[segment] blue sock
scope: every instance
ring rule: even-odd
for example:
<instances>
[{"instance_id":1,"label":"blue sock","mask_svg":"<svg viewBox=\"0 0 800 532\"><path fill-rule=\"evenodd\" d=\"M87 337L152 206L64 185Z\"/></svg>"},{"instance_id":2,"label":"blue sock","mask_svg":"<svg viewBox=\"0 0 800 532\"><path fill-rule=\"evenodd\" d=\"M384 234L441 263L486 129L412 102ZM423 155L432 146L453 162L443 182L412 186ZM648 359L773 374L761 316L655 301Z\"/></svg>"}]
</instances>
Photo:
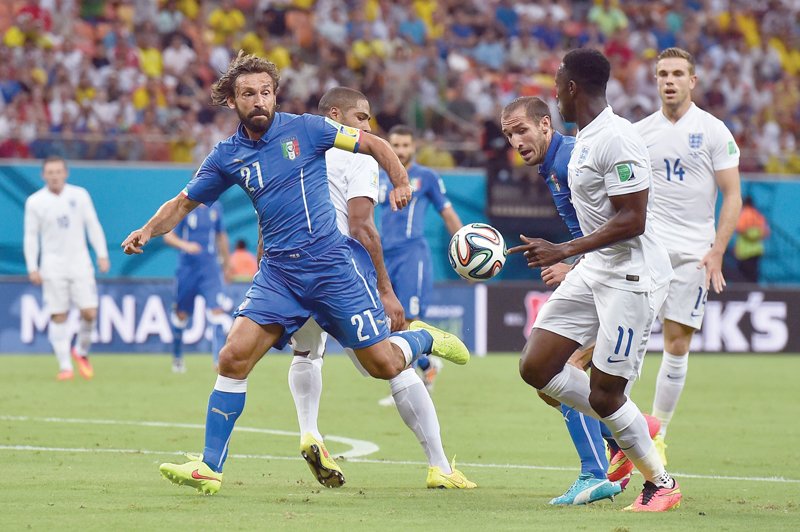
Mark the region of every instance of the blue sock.
<instances>
[{"instance_id":1,"label":"blue sock","mask_svg":"<svg viewBox=\"0 0 800 532\"><path fill-rule=\"evenodd\" d=\"M416 365L420 370L425 371L431 366L430 362L427 356L422 356L416 360Z\"/></svg>"},{"instance_id":2,"label":"blue sock","mask_svg":"<svg viewBox=\"0 0 800 532\"><path fill-rule=\"evenodd\" d=\"M403 339L410 349L411 357L409 364L413 364L417 360L424 355L430 354L432 350L433 339L429 332L424 330L407 330L391 333L389 339L396 338Z\"/></svg>"},{"instance_id":3,"label":"blue sock","mask_svg":"<svg viewBox=\"0 0 800 532\"><path fill-rule=\"evenodd\" d=\"M608 444L612 458L614 454L620 450L612 433L605 424L601 422L600 427L602 436Z\"/></svg>"},{"instance_id":4,"label":"blue sock","mask_svg":"<svg viewBox=\"0 0 800 532\"><path fill-rule=\"evenodd\" d=\"M218 364L220 351L225 343L227 335L222 324L214 324L211 326L212 332L212 354L214 365Z\"/></svg>"},{"instance_id":5,"label":"blue sock","mask_svg":"<svg viewBox=\"0 0 800 532\"><path fill-rule=\"evenodd\" d=\"M182 337L185 327L179 327L173 323L171 326L173 336L172 351L174 358L179 359L183 357L183 348Z\"/></svg>"},{"instance_id":6,"label":"blue sock","mask_svg":"<svg viewBox=\"0 0 800 532\"><path fill-rule=\"evenodd\" d=\"M581 474L591 473L595 478L605 478L608 466L599 421L583 414L566 405L562 404L561 409L570 436L581 460Z\"/></svg>"},{"instance_id":7,"label":"blue sock","mask_svg":"<svg viewBox=\"0 0 800 532\"><path fill-rule=\"evenodd\" d=\"M228 392L219 390L221 378L238 383L245 383L244 389L246 390L246 381L236 381L220 376L209 398L206 424L205 443L203 454L203 460L213 471L222 472L224 462L227 457L229 440L236 421L241 414L245 404L246 392Z\"/></svg>"}]
</instances>

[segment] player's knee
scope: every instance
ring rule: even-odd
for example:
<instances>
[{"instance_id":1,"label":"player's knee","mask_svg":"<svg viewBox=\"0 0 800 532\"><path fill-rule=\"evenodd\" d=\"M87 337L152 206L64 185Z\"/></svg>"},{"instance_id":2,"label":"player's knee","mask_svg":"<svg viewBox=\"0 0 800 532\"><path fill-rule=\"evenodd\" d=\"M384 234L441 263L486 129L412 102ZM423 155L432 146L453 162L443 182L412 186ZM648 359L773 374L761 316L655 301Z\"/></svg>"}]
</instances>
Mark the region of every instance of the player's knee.
<instances>
[{"instance_id":1,"label":"player's knee","mask_svg":"<svg viewBox=\"0 0 800 532\"><path fill-rule=\"evenodd\" d=\"M624 395L600 388L594 388L590 391L589 400L590 405L595 412L602 417L606 417L617 411L625 401Z\"/></svg>"},{"instance_id":2,"label":"player's knee","mask_svg":"<svg viewBox=\"0 0 800 532\"><path fill-rule=\"evenodd\" d=\"M385 380L389 380L397 376L404 368L404 361L395 356L393 352L389 351L372 357L363 365L365 370L374 378Z\"/></svg>"},{"instance_id":3,"label":"player's knee","mask_svg":"<svg viewBox=\"0 0 800 532\"><path fill-rule=\"evenodd\" d=\"M89 309L82 309L80 312L81 319L85 321L94 321L97 316L97 308L91 308Z\"/></svg>"},{"instance_id":4,"label":"player's knee","mask_svg":"<svg viewBox=\"0 0 800 532\"><path fill-rule=\"evenodd\" d=\"M523 355L519 363L519 370L521 378L528 384L538 390L544 387L551 380L552 376L548 378L542 368L536 362L534 357Z\"/></svg>"},{"instance_id":5,"label":"player's knee","mask_svg":"<svg viewBox=\"0 0 800 532\"><path fill-rule=\"evenodd\" d=\"M220 375L234 379L243 379L247 377L252 366L251 362L244 357L237 356L234 350L227 343L220 352L219 357L218 370Z\"/></svg>"},{"instance_id":6,"label":"player's knee","mask_svg":"<svg viewBox=\"0 0 800 532\"><path fill-rule=\"evenodd\" d=\"M61 314L55 314L51 315L51 321L55 323L64 323L67 319L68 315L67 313L63 313Z\"/></svg>"}]
</instances>

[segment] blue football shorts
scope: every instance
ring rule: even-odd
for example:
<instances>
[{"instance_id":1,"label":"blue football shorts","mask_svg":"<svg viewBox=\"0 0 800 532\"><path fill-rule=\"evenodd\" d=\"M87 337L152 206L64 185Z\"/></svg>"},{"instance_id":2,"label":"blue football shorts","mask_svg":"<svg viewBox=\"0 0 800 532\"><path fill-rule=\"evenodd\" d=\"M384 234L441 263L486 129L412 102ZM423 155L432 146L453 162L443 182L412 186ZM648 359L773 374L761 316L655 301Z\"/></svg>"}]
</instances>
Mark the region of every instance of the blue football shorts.
<instances>
[{"instance_id":1,"label":"blue football shorts","mask_svg":"<svg viewBox=\"0 0 800 532\"><path fill-rule=\"evenodd\" d=\"M282 253L264 259L245 298L233 316L244 316L261 325L278 324L284 327L284 333L274 347L282 348L309 317L313 317L321 327L339 341L342 346L353 349L363 348L376 344L389 336L389 329L382 304L377 292L377 275L368 253L361 244L351 238L343 236L308 249Z\"/></svg>"}]
</instances>

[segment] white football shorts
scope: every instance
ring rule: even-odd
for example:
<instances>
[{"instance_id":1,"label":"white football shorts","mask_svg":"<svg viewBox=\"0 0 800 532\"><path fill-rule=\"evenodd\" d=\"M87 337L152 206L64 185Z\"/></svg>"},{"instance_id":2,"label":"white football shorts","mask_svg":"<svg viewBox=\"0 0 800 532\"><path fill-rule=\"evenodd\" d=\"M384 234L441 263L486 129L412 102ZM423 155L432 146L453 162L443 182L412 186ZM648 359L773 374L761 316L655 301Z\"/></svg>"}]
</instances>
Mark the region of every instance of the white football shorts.
<instances>
[{"instance_id":1,"label":"white football shorts","mask_svg":"<svg viewBox=\"0 0 800 532\"><path fill-rule=\"evenodd\" d=\"M43 297L46 308L50 314L60 314L68 312L72 303L80 310L98 307L98 299L96 283L94 276L86 276L75 278L44 278L42 283Z\"/></svg>"},{"instance_id":2,"label":"white football shorts","mask_svg":"<svg viewBox=\"0 0 800 532\"><path fill-rule=\"evenodd\" d=\"M650 292L626 291L600 284L589 285L580 274L580 268L576 267L566 278L543 306L536 319L533 327L547 330L576 342L585 348L596 342L591 364L604 372L631 380L638 378L653 322L666 294L667 285Z\"/></svg>"},{"instance_id":3,"label":"white football shorts","mask_svg":"<svg viewBox=\"0 0 800 532\"><path fill-rule=\"evenodd\" d=\"M699 330L703 320L708 292L705 284L706 268L697 269L697 266L703 258L695 255L670 251L669 255L674 273L674 277L670 283L666 299L659 315L660 321L667 319Z\"/></svg>"}]
</instances>

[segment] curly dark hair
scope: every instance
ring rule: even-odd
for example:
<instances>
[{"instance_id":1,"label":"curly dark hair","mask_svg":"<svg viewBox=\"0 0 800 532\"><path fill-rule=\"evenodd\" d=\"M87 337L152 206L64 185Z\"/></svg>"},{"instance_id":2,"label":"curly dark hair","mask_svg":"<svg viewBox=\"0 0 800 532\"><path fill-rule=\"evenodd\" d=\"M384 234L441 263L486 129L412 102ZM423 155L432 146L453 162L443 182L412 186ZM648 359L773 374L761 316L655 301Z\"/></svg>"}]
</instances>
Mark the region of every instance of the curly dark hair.
<instances>
[{"instance_id":1,"label":"curly dark hair","mask_svg":"<svg viewBox=\"0 0 800 532\"><path fill-rule=\"evenodd\" d=\"M226 106L229 97L235 97L235 84L238 77L243 74L262 73L267 73L272 79L274 86L274 90L277 94L280 78L280 74L275 64L263 58L240 51L237 56L230 64L227 71L211 86L211 100L213 105Z\"/></svg>"}]
</instances>

